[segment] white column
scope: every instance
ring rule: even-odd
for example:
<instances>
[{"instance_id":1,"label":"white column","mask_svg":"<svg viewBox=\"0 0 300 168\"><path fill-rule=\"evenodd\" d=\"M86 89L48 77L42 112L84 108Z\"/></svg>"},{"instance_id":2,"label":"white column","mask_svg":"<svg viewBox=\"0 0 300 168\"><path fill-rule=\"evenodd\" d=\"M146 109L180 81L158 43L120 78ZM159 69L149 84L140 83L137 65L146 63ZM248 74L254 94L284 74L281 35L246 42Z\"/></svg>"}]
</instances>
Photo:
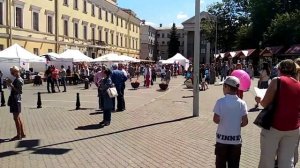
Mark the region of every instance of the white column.
<instances>
[{"instance_id":1,"label":"white column","mask_svg":"<svg viewBox=\"0 0 300 168\"><path fill-rule=\"evenodd\" d=\"M188 31L184 31L184 56L187 57L188 57L187 52L188 38Z\"/></svg>"}]
</instances>

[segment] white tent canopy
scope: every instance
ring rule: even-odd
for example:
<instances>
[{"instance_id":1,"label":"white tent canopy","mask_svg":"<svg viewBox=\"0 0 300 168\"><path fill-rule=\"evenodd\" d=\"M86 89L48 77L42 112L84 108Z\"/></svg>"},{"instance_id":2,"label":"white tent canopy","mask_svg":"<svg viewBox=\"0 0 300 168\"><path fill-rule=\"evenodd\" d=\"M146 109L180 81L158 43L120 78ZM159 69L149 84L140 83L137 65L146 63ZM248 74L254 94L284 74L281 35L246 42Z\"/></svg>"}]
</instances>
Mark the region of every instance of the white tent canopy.
<instances>
[{"instance_id":1,"label":"white tent canopy","mask_svg":"<svg viewBox=\"0 0 300 168\"><path fill-rule=\"evenodd\" d=\"M85 55L78 50L75 50L69 49L64 52L60 54L59 55L60 58L63 59L73 59L72 62L92 62L93 60L93 59Z\"/></svg>"},{"instance_id":2,"label":"white tent canopy","mask_svg":"<svg viewBox=\"0 0 300 168\"><path fill-rule=\"evenodd\" d=\"M184 57L184 56L179 53L177 53L177 54L170 58L166 60L161 60L166 64L170 64L171 62L175 63L177 62L180 64L178 65L184 66L186 70L187 70L187 69L189 66L189 60Z\"/></svg>"},{"instance_id":3,"label":"white tent canopy","mask_svg":"<svg viewBox=\"0 0 300 168\"><path fill-rule=\"evenodd\" d=\"M46 59L38 56L32 53L31 53L23 48L17 44L15 44L10 47L0 52L0 60L3 61L8 60L6 61L15 62L26 62L24 63L38 62L45 63L46 61Z\"/></svg>"},{"instance_id":4,"label":"white tent canopy","mask_svg":"<svg viewBox=\"0 0 300 168\"><path fill-rule=\"evenodd\" d=\"M137 59L126 55L121 55L120 57L124 59L125 62L139 62L141 61Z\"/></svg>"},{"instance_id":5,"label":"white tent canopy","mask_svg":"<svg viewBox=\"0 0 300 168\"><path fill-rule=\"evenodd\" d=\"M104 55L93 60L93 62L121 62L125 61L124 58L125 57L121 57L115 53L111 53Z\"/></svg>"},{"instance_id":6,"label":"white tent canopy","mask_svg":"<svg viewBox=\"0 0 300 168\"><path fill-rule=\"evenodd\" d=\"M159 62L162 64L174 64L174 61L172 60L160 60Z\"/></svg>"},{"instance_id":7,"label":"white tent canopy","mask_svg":"<svg viewBox=\"0 0 300 168\"><path fill-rule=\"evenodd\" d=\"M46 59L42 57L40 57L32 53L31 53L17 44L15 44L10 47L0 52L0 70L2 71L3 75L4 78L9 77L10 79L14 79L13 78L10 74L10 67L15 66L17 66L22 68L28 71L30 67L32 67L34 71L38 72L44 70L44 68L39 69L36 65L39 65L39 67L44 67L46 64Z\"/></svg>"}]
</instances>

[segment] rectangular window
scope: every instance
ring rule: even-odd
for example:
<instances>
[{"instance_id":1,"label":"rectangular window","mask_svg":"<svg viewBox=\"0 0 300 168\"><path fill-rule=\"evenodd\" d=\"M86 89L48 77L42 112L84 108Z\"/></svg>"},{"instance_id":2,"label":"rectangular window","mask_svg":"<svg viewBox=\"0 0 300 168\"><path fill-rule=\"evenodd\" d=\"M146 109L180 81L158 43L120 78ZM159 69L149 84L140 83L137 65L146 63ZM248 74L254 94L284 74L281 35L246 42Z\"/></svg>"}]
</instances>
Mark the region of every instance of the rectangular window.
<instances>
[{"instance_id":1,"label":"rectangular window","mask_svg":"<svg viewBox=\"0 0 300 168\"><path fill-rule=\"evenodd\" d=\"M72 5L74 5L74 9L77 10L78 10L78 0L74 0L74 4Z\"/></svg>"},{"instance_id":2,"label":"rectangular window","mask_svg":"<svg viewBox=\"0 0 300 168\"><path fill-rule=\"evenodd\" d=\"M85 40L87 40L87 28L86 24L83 28L83 35Z\"/></svg>"},{"instance_id":3,"label":"rectangular window","mask_svg":"<svg viewBox=\"0 0 300 168\"><path fill-rule=\"evenodd\" d=\"M135 40L133 38L132 43L132 47L134 50L135 46Z\"/></svg>"},{"instance_id":4,"label":"rectangular window","mask_svg":"<svg viewBox=\"0 0 300 168\"><path fill-rule=\"evenodd\" d=\"M35 55L39 55L39 48L33 48L33 52Z\"/></svg>"},{"instance_id":5,"label":"rectangular window","mask_svg":"<svg viewBox=\"0 0 300 168\"><path fill-rule=\"evenodd\" d=\"M91 36L92 40L95 40L95 28L91 28Z\"/></svg>"},{"instance_id":6,"label":"rectangular window","mask_svg":"<svg viewBox=\"0 0 300 168\"><path fill-rule=\"evenodd\" d=\"M64 20L64 36L68 36L68 21L66 20Z\"/></svg>"},{"instance_id":7,"label":"rectangular window","mask_svg":"<svg viewBox=\"0 0 300 168\"><path fill-rule=\"evenodd\" d=\"M53 32L53 20L52 16L47 16L47 27L48 31L47 32L52 34Z\"/></svg>"},{"instance_id":8,"label":"rectangular window","mask_svg":"<svg viewBox=\"0 0 300 168\"><path fill-rule=\"evenodd\" d=\"M114 35L115 34L111 33L111 45L114 45Z\"/></svg>"},{"instance_id":9,"label":"rectangular window","mask_svg":"<svg viewBox=\"0 0 300 168\"><path fill-rule=\"evenodd\" d=\"M114 23L114 15L115 14L111 13L111 23Z\"/></svg>"},{"instance_id":10,"label":"rectangular window","mask_svg":"<svg viewBox=\"0 0 300 168\"><path fill-rule=\"evenodd\" d=\"M116 35L116 45L119 46L119 37L120 36Z\"/></svg>"},{"instance_id":11,"label":"rectangular window","mask_svg":"<svg viewBox=\"0 0 300 168\"><path fill-rule=\"evenodd\" d=\"M99 30L99 41L102 41L102 30Z\"/></svg>"},{"instance_id":12,"label":"rectangular window","mask_svg":"<svg viewBox=\"0 0 300 168\"><path fill-rule=\"evenodd\" d=\"M120 18L116 17L116 25L119 26L119 19Z\"/></svg>"},{"instance_id":13,"label":"rectangular window","mask_svg":"<svg viewBox=\"0 0 300 168\"><path fill-rule=\"evenodd\" d=\"M135 25L133 23L133 33L135 30Z\"/></svg>"},{"instance_id":14,"label":"rectangular window","mask_svg":"<svg viewBox=\"0 0 300 168\"><path fill-rule=\"evenodd\" d=\"M85 0L83 0L83 12L86 13L87 13L87 1Z\"/></svg>"},{"instance_id":15,"label":"rectangular window","mask_svg":"<svg viewBox=\"0 0 300 168\"><path fill-rule=\"evenodd\" d=\"M3 8L3 4L4 3L0 2L0 25L3 25L3 15L4 17Z\"/></svg>"},{"instance_id":16,"label":"rectangular window","mask_svg":"<svg viewBox=\"0 0 300 168\"><path fill-rule=\"evenodd\" d=\"M4 45L1 45L0 43L0 51L4 50Z\"/></svg>"},{"instance_id":17,"label":"rectangular window","mask_svg":"<svg viewBox=\"0 0 300 168\"><path fill-rule=\"evenodd\" d=\"M166 34L162 33L162 38L166 37L165 36L165 35Z\"/></svg>"},{"instance_id":18,"label":"rectangular window","mask_svg":"<svg viewBox=\"0 0 300 168\"><path fill-rule=\"evenodd\" d=\"M105 11L105 21L108 22L108 13L109 12Z\"/></svg>"},{"instance_id":19,"label":"rectangular window","mask_svg":"<svg viewBox=\"0 0 300 168\"><path fill-rule=\"evenodd\" d=\"M23 28L23 9L18 7L16 7L16 19L15 17L16 23L16 27L17 27Z\"/></svg>"},{"instance_id":20,"label":"rectangular window","mask_svg":"<svg viewBox=\"0 0 300 168\"><path fill-rule=\"evenodd\" d=\"M68 0L64 0L63 3L64 6L68 6Z\"/></svg>"},{"instance_id":21,"label":"rectangular window","mask_svg":"<svg viewBox=\"0 0 300 168\"><path fill-rule=\"evenodd\" d=\"M123 19L121 19L121 27L123 27Z\"/></svg>"},{"instance_id":22,"label":"rectangular window","mask_svg":"<svg viewBox=\"0 0 300 168\"><path fill-rule=\"evenodd\" d=\"M92 4L91 9L91 15L94 16L95 16L95 6L96 5Z\"/></svg>"},{"instance_id":23,"label":"rectangular window","mask_svg":"<svg viewBox=\"0 0 300 168\"><path fill-rule=\"evenodd\" d=\"M102 9L100 7L98 10L98 19L101 19L102 21Z\"/></svg>"},{"instance_id":24,"label":"rectangular window","mask_svg":"<svg viewBox=\"0 0 300 168\"><path fill-rule=\"evenodd\" d=\"M127 29L128 28L128 24L125 20L125 29Z\"/></svg>"},{"instance_id":25,"label":"rectangular window","mask_svg":"<svg viewBox=\"0 0 300 168\"><path fill-rule=\"evenodd\" d=\"M129 44L128 48L131 48L131 38L129 38Z\"/></svg>"},{"instance_id":26,"label":"rectangular window","mask_svg":"<svg viewBox=\"0 0 300 168\"><path fill-rule=\"evenodd\" d=\"M201 49L201 54L207 53L206 52L206 50L205 49Z\"/></svg>"},{"instance_id":27,"label":"rectangular window","mask_svg":"<svg viewBox=\"0 0 300 168\"><path fill-rule=\"evenodd\" d=\"M127 37L125 37L125 47L127 48L128 47L127 42Z\"/></svg>"},{"instance_id":28,"label":"rectangular window","mask_svg":"<svg viewBox=\"0 0 300 168\"><path fill-rule=\"evenodd\" d=\"M106 31L105 34L105 43L108 44L108 31Z\"/></svg>"},{"instance_id":29,"label":"rectangular window","mask_svg":"<svg viewBox=\"0 0 300 168\"><path fill-rule=\"evenodd\" d=\"M140 49L138 47L138 40L136 40L136 49Z\"/></svg>"},{"instance_id":30,"label":"rectangular window","mask_svg":"<svg viewBox=\"0 0 300 168\"><path fill-rule=\"evenodd\" d=\"M33 30L39 31L39 13L35 12L33 12Z\"/></svg>"},{"instance_id":31,"label":"rectangular window","mask_svg":"<svg viewBox=\"0 0 300 168\"><path fill-rule=\"evenodd\" d=\"M48 53L54 52L53 51L53 49L48 49Z\"/></svg>"},{"instance_id":32,"label":"rectangular window","mask_svg":"<svg viewBox=\"0 0 300 168\"><path fill-rule=\"evenodd\" d=\"M78 23L74 23L74 37L77 38L78 38Z\"/></svg>"}]
</instances>

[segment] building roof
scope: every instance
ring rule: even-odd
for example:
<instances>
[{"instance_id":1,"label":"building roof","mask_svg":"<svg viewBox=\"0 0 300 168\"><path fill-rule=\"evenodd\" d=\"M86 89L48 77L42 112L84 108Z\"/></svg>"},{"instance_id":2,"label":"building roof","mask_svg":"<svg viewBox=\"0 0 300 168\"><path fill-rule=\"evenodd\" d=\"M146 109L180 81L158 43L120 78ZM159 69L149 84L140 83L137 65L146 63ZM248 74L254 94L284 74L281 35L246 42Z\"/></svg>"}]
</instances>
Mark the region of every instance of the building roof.
<instances>
[{"instance_id":1,"label":"building roof","mask_svg":"<svg viewBox=\"0 0 300 168\"><path fill-rule=\"evenodd\" d=\"M300 44L296 44L292 46L284 53L287 55L300 55Z\"/></svg>"},{"instance_id":2,"label":"building roof","mask_svg":"<svg viewBox=\"0 0 300 168\"><path fill-rule=\"evenodd\" d=\"M262 52L261 51L259 55L262 56L271 56L279 54L282 50L283 50L284 46L272 46L270 47L266 47Z\"/></svg>"},{"instance_id":3,"label":"building roof","mask_svg":"<svg viewBox=\"0 0 300 168\"><path fill-rule=\"evenodd\" d=\"M205 12L204 11L200 13L200 20L205 19L209 19L214 20L217 18L215 16L210 14L211 13ZM195 16L192 17L182 23L182 25L187 24L194 24L195 22Z\"/></svg>"}]
</instances>

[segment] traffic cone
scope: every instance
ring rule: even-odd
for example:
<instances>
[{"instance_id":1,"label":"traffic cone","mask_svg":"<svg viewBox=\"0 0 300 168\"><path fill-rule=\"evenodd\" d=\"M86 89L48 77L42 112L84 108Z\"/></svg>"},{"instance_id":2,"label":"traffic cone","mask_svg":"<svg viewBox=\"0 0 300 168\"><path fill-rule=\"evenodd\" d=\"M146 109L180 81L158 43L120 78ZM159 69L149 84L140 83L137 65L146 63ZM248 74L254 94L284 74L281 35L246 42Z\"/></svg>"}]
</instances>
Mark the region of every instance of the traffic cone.
<instances>
[{"instance_id":1,"label":"traffic cone","mask_svg":"<svg viewBox=\"0 0 300 168\"><path fill-rule=\"evenodd\" d=\"M4 95L4 91L2 89L1 96L1 107L6 106L5 98Z\"/></svg>"},{"instance_id":2,"label":"traffic cone","mask_svg":"<svg viewBox=\"0 0 300 168\"><path fill-rule=\"evenodd\" d=\"M80 100L79 93L77 93L76 106L76 110L79 110L80 108Z\"/></svg>"},{"instance_id":3,"label":"traffic cone","mask_svg":"<svg viewBox=\"0 0 300 168\"><path fill-rule=\"evenodd\" d=\"M38 92L37 106L37 108L42 108L41 95L41 94L42 93Z\"/></svg>"}]
</instances>

